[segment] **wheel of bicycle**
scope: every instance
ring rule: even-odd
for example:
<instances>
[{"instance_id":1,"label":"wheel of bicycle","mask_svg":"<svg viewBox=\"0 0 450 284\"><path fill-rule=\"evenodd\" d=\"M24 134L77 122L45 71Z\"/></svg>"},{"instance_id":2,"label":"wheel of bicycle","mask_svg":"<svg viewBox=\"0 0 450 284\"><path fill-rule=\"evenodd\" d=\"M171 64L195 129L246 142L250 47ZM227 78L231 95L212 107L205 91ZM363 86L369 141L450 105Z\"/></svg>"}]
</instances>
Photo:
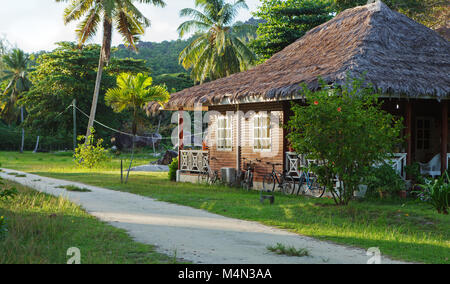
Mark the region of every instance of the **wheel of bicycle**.
<instances>
[{"instance_id":1,"label":"wheel of bicycle","mask_svg":"<svg viewBox=\"0 0 450 284\"><path fill-rule=\"evenodd\" d=\"M306 176L302 175L297 179L299 180L296 180L296 189L295 193L297 196L301 194L302 192L303 194L303 186L306 181L305 177Z\"/></svg>"},{"instance_id":2,"label":"wheel of bicycle","mask_svg":"<svg viewBox=\"0 0 450 284\"><path fill-rule=\"evenodd\" d=\"M314 177L311 181L310 191L312 195L313 196L319 198L323 197L323 196L325 192L325 187L319 184L316 177Z\"/></svg>"},{"instance_id":3,"label":"wheel of bicycle","mask_svg":"<svg viewBox=\"0 0 450 284\"><path fill-rule=\"evenodd\" d=\"M293 194L295 190L296 186L295 180L292 177L288 176L287 176L284 181L282 188L282 193L286 195Z\"/></svg>"},{"instance_id":4,"label":"wheel of bicycle","mask_svg":"<svg viewBox=\"0 0 450 284\"><path fill-rule=\"evenodd\" d=\"M208 182L210 185L214 185L218 183L219 183L219 179L218 172L216 171L211 174L213 175L208 175Z\"/></svg>"},{"instance_id":5,"label":"wheel of bicycle","mask_svg":"<svg viewBox=\"0 0 450 284\"><path fill-rule=\"evenodd\" d=\"M266 192L273 192L275 189L276 182L275 177L271 174L264 176L263 185L263 190Z\"/></svg>"}]
</instances>

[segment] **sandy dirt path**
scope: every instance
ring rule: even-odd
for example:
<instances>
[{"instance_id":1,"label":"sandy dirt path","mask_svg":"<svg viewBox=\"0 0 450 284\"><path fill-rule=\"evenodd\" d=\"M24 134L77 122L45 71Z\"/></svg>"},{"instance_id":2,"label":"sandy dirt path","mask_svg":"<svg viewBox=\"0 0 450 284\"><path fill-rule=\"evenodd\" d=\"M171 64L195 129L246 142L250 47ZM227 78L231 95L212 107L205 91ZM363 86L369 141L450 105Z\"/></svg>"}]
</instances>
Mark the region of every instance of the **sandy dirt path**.
<instances>
[{"instance_id":1,"label":"sandy dirt path","mask_svg":"<svg viewBox=\"0 0 450 284\"><path fill-rule=\"evenodd\" d=\"M1 177L55 196L62 196L81 206L90 214L116 227L124 229L138 242L155 245L158 251L172 256L176 253L177 258L196 263L219 264L280 264L303 263L354 263L365 264L372 257L367 255L365 250L353 248L317 240L260 224L255 222L246 221L225 217L189 207L172 204L133 194L105 189L73 182L43 177L12 170L5 169L0 173ZM285 245L308 249L311 254L307 257L290 257L271 253L266 248L278 243ZM92 190L87 193L69 192L57 186L73 185ZM401 263L382 257L382 263ZM27 175L21 178L7 174L12 172Z\"/></svg>"}]
</instances>

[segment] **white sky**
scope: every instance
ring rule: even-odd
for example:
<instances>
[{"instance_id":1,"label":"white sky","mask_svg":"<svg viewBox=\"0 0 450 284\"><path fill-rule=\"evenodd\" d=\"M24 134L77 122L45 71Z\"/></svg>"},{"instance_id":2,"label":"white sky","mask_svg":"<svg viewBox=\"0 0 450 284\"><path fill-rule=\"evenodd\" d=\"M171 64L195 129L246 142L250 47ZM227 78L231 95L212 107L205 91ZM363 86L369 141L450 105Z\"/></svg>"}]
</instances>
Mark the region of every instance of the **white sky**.
<instances>
[{"instance_id":1,"label":"white sky","mask_svg":"<svg viewBox=\"0 0 450 284\"><path fill-rule=\"evenodd\" d=\"M75 32L76 24L74 23L65 26L63 22L63 11L67 3L57 3L53 0L2 0L3 4L0 10L0 36L6 36L9 42L29 53L44 50L50 51L55 48L55 42L64 41L76 41ZM179 12L182 8L189 7L194 7L194 0L166 0L166 8L159 8L149 5L137 4L145 16L150 19L152 23L151 27L147 29L145 34L142 38L143 41L149 41L160 42L166 40L174 40L178 38L176 30L179 25L188 18L179 18ZM255 11L261 1L257 0L246 0L250 10L241 10L237 20L248 20L251 16L251 12ZM121 43L121 37L114 33L113 40L113 45L115 46ZM92 42L100 43L100 36L99 36ZM102 31L101 26L97 32L101 36Z\"/></svg>"}]
</instances>

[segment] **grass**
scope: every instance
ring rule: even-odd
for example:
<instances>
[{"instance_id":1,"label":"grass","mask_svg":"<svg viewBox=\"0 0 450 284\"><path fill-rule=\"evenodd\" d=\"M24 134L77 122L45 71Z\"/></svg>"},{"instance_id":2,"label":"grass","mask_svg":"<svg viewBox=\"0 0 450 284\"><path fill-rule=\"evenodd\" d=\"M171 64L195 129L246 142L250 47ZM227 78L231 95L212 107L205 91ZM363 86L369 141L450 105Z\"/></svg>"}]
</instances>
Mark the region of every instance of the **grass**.
<instances>
[{"instance_id":1,"label":"grass","mask_svg":"<svg viewBox=\"0 0 450 284\"><path fill-rule=\"evenodd\" d=\"M66 189L67 191L76 192L92 192L92 191L86 188L80 188L76 186L70 185L66 186L60 186L56 188Z\"/></svg>"},{"instance_id":2,"label":"grass","mask_svg":"<svg viewBox=\"0 0 450 284\"><path fill-rule=\"evenodd\" d=\"M331 200L277 195L273 206L260 204L258 193L223 187L211 187L204 185L184 184L169 182L166 173L131 173L129 183L125 185L120 183L120 160L114 158L110 165L94 170L86 170L77 168L69 157L63 160L51 154L41 154L0 152L0 162L3 167L27 172L44 176L68 180L146 196L168 202L185 205L230 217L258 222L322 240L364 248L379 247L383 255L402 260L427 263L450 263L450 217L439 214L430 206L413 200L402 201L398 200L386 201L356 201L347 206L336 207ZM139 160L135 165L147 164L148 160Z\"/></svg>"},{"instance_id":3,"label":"grass","mask_svg":"<svg viewBox=\"0 0 450 284\"><path fill-rule=\"evenodd\" d=\"M268 250L279 255L285 255L290 256L301 257L310 256L310 254L308 250L304 248L302 248L298 249L292 246L286 246L278 242L276 246L271 246L267 247L267 251Z\"/></svg>"},{"instance_id":4,"label":"grass","mask_svg":"<svg viewBox=\"0 0 450 284\"><path fill-rule=\"evenodd\" d=\"M0 216L4 217L8 231L0 236L0 263L5 264L65 264L70 257L67 253L68 249L74 247L79 248L81 252L81 264L124 264L147 263L173 263L175 259L155 252L154 247L149 245L134 242L124 230L117 229L92 217L78 206L62 198L58 198L37 192L28 188L3 180L0 187L7 188L16 188L18 192L14 199L8 201L0 200Z\"/></svg>"}]
</instances>

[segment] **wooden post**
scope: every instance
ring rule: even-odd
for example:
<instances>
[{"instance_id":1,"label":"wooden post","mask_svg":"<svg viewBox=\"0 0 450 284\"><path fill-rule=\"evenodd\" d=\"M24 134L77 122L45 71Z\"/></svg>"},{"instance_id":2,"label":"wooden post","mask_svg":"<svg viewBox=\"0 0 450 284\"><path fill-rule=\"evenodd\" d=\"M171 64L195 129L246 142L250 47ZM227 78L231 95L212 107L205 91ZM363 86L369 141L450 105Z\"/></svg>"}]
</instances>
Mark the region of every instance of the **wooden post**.
<instances>
[{"instance_id":1,"label":"wooden post","mask_svg":"<svg viewBox=\"0 0 450 284\"><path fill-rule=\"evenodd\" d=\"M406 134L407 148L407 165L411 165L412 163L412 104L409 100L406 103L406 112L405 116L406 126L406 131L405 136Z\"/></svg>"},{"instance_id":2,"label":"wooden post","mask_svg":"<svg viewBox=\"0 0 450 284\"><path fill-rule=\"evenodd\" d=\"M445 174L444 173L447 169L447 155L448 133L448 105L447 101L442 101L441 104L442 123L441 126L441 174Z\"/></svg>"},{"instance_id":3,"label":"wooden post","mask_svg":"<svg viewBox=\"0 0 450 284\"><path fill-rule=\"evenodd\" d=\"M183 150L184 146L184 133L183 129L184 123L183 110L181 109L179 109L178 118L178 132L179 134L178 141L179 139L178 144L179 148L178 155L179 158L178 169L181 170L181 151Z\"/></svg>"},{"instance_id":4,"label":"wooden post","mask_svg":"<svg viewBox=\"0 0 450 284\"><path fill-rule=\"evenodd\" d=\"M241 117L239 107L237 104L236 109L236 157L236 171L237 177L236 181L240 182L241 172L241 162L240 164L241 156Z\"/></svg>"}]
</instances>

